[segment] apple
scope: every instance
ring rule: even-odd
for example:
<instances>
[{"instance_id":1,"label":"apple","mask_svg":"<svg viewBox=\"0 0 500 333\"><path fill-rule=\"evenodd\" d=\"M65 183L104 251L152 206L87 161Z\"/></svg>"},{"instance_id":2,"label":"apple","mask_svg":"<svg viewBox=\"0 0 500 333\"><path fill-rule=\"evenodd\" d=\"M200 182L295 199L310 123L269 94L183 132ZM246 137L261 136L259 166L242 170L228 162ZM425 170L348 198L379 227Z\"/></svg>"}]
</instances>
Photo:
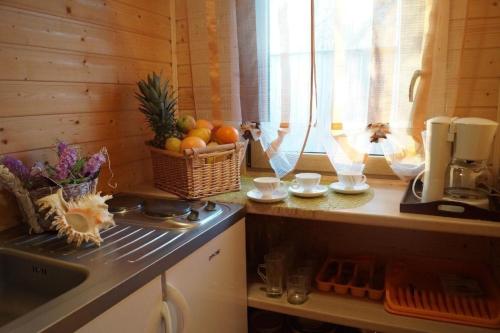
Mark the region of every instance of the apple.
<instances>
[{"instance_id":1,"label":"apple","mask_svg":"<svg viewBox=\"0 0 500 333\"><path fill-rule=\"evenodd\" d=\"M182 115L177 121L177 126L180 131L184 133L188 133L188 132L196 127L196 121L193 116L187 115Z\"/></svg>"}]
</instances>

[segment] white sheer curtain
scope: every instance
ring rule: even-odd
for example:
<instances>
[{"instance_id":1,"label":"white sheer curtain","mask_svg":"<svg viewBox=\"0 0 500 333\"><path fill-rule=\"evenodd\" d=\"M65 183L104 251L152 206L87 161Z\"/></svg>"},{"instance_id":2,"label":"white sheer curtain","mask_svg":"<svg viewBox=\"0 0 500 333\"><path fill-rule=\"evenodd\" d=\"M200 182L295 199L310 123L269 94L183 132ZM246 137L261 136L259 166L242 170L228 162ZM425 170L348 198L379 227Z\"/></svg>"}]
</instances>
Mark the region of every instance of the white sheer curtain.
<instances>
[{"instance_id":1,"label":"white sheer curtain","mask_svg":"<svg viewBox=\"0 0 500 333\"><path fill-rule=\"evenodd\" d=\"M260 140L274 170L279 178L293 170L304 149L310 152L326 152L334 167L362 167L367 153L372 151L373 146L366 128L370 123L390 123L391 132L382 146L392 166L409 164L411 174L421 161L419 133L426 115L444 112L443 97L433 99L429 91L443 92L445 70L437 70L439 64L446 64L447 15L449 11L449 0L187 0L193 84L197 113L209 118L220 117L224 120L248 120L260 122L262 131ZM414 106L408 100L408 87L415 69L422 72ZM311 67L315 61L314 77Z\"/></svg>"},{"instance_id":2,"label":"white sheer curtain","mask_svg":"<svg viewBox=\"0 0 500 333\"><path fill-rule=\"evenodd\" d=\"M303 150L308 131L310 118L311 88L311 6L309 1L299 0L270 0L260 2L258 9L262 11L257 14L257 26L268 24L268 36L257 35L257 39L268 41L268 51L264 58L258 59L259 64L268 66L267 70L262 73L267 76L264 81L268 83L269 95L269 118L261 123L262 134L260 140L272 166L278 177L282 177L293 170Z\"/></svg>"},{"instance_id":3,"label":"white sheer curtain","mask_svg":"<svg viewBox=\"0 0 500 333\"><path fill-rule=\"evenodd\" d=\"M317 60L316 70L318 103L316 131L332 164L337 171L358 171L363 169L366 156L377 148L370 140L372 132L366 129L369 123L389 124L390 132L378 148L378 152L383 152L396 174L403 179L414 177L423 167L423 150L419 138L415 138L413 130L413 106L409 99L408 90L414 72L422 68L426 31L432 10L438 1L380 0L315 0ZM336 124L341 131L331 132L331 124Z\"/></svg>"},{"instance_id":4,"label":"white sheer curtain","mask_svg":"<svg viewBox=\"0 0 500 333\"><path fill-rule=\"evenodd\" d=\"M188 18L194 98L198 117L231 121L247 120L260 122L261 128L261 143L277 176L282 177L294 169L303 150L309 128L311 103L311 2L302 0L187 0Z\"/></svg>"},{"instance_id":5,"label":"white sheer curtain","mask_svg":"<svg viewBox=\"0 0 500 333\"><path fill-rule=\"evenodd\" d=\"M367 153L373 152L373 144L369 142L371 133L366 130L369 123L389 123L392 132L384 144L385 151L393 153L402 147L416 153L419 149L419 143L411 139L412 105L408 98L408 87L414 71L421 67L426 9L426 1L380 0L315 0L314 20L316 70L315 75L315 95L317 104L313 111L313 125L307 143L306 152L326 152L336 170L348 168L361 169ZM292 104L306 111L309 57L308 52L309 47L307 29L300 24L308 20L306 14L309 1L269 1L270 48L269 52L270 110L271 122L274 132L265 127L264 133L274 133L278 123L293 121L307 126L307 113L292 109L289 116L288 105L290 98L285 92L290 92L295 100ZM280 147L282 151L299 145L286 137ZM414 154L410 162L418 166L422 159ZM293 17L291 26L283 27L283 22ZM332 132L332 124L337 128L343 131ZM285 68L289 73L282 73ZM269 139L264 136L264 143Z\"/></svg>"}]
</instances>

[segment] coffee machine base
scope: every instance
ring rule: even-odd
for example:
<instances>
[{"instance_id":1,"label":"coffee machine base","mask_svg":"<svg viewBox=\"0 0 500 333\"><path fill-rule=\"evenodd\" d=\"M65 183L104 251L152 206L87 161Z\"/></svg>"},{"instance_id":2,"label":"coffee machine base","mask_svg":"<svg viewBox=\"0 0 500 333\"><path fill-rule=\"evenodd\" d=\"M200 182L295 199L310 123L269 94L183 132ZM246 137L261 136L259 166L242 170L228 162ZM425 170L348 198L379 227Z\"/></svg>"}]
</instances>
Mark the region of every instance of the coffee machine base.
<instances>
[{"instance_id":1,"label":"coffee machine base","mask_svg":"<svg viewBox=\"0 0 500 333\"><path fill-rule=\"evenodd\" d=\"M410 213L432 215L443 216L447 217L484 220L500 222L500 198L493 196L489 198L489 205L488 209L482 208L459 201L447 200L439 200L430 202L422 203L420 199L415 196L412 189L413 180L409 185L403 198L400 204L400 212ZM416 181L415 188L416 192L421 192L424 184L419 180Z\"/></svg>"}]
</instances>

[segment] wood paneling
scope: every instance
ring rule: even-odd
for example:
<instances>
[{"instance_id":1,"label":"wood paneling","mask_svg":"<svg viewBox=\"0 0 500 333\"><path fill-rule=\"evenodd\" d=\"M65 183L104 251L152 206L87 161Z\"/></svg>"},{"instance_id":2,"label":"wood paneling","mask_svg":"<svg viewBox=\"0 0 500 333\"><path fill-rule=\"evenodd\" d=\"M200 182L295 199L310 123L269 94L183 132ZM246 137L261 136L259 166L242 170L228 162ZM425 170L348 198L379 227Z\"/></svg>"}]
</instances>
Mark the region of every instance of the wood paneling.
<instances>
[{"instance_id":1,"label":"wood paneling","mask_svg":"<svg viewBox=\"0 0 500 333\"><path fill-rule=\"evenodd\" d=\"M148 157L148 159L139 160L125 165L121 165L112 169L114 177L110 181L111 185L118 184L119 191L124 191L131 190L138 184L142 183L151 179L152 175L151 161ZM107 184L110 174L108 169L104 168L102 171L102 175L100 185L102 189L109 192L111 189ZM130 179L134 179L133 183Z\"/></svg>"},{"instance_id":2,"label":"wood paneling","mask_svg":"<svg viewBox=\"0 0 500 333\"><path fill-rule=\"evenodd\" d=\"M473 18L480 17L500 17L500 3L496 0L469 0L469 17Z\"/></svg>"},{"instance_id":3,"label":"wood paneling","mask_svg":"<svg viewBox=\"0 0 500 333\"><path fill-rule=\"evenodd\" d=\"M196 115L193 87L192 70L190 52L189 28L188 24L187 5L185 0L176 0L176 43L177 47L178 73L178 83L179 87L178 96L178 101L179 111L184 114Z\"/></svg>"},{"instance_id":4,"label":"wood paneling","mask_svg":"<svg viewBox=\"0 0 500 333\"><path fill-rule=\"evenodd\" d=\"M500 79L461 79L457 96L457 107L496 107L498 100L498 84L500 83Z\"/></svg>"},{"instance_id":5,"label":"wood paneling","mask_svg":"<svg viewBox=\"0 0 500 333\"><path fill-rule=\"evenodd\" d=\"M77 21L88 22L126 31L133 31L146 35L158 37L166 39L170 39L170 23L167 11L162 15L149 11L148 2L145 1L137 2L135 6L128 5L115 0L52 0L48 1L32 0L2 0L2 3L13 7L26 9L34 12L47 14L53 16L68 18ZM168 8L168 0L165 0L166 4ZM143 8L148 8L148 10L142 9Z\"/></svg>"},{"instance_id":6,"label":"wood paneling","mask_svg":"<svg viewBox=\"0 0 500 333\"><path fill-rule=\"evenodd\" d=\"M187 1L185 0L176 0L175 6L176 8L176 19L179 20L183 20L187 19Z\"/></svg>"},{"instance_id":7,"label":"wood paneling","mask_svg":"<svg viewBox=\"0 0 500 333\"><path fill-rule=\"evenodd\" d=\"M39 159L54 162L56 155L53 147L58 139L76 145L85 153L93 153L105 146L110 154L113 176L112 183L118 182L118 189L109 188L107 184L111 173L106 166L100 173L100 188L106 191L125 191L151 178L150 154L144 142L152 136L143 116L137 109L138 104L134 96L136 82L152 71L162 71L169 79L171 74L171 57L169 0L138 1L130 0L53 0L49 1L27 0L1 0L0 5L0 99L2 103L0 110L0 155L9 154L21 159L28 165ZM6 195L0 194L0 230L20 221L15 205Z\"/></svg>"},{"instance_id":8,"label":"wood paneling","mask_svg":"<svg viewBox=\"0 0 500 333\"><path fill-rule=\"evenodd\" d=\"M145 60L164 62L170 62L170 43L164 40L140 34L117 30L93 24L78 22L66 19L52 17L23 10L0 6L0 42L83 52L126 57Z\"/></svg>"},{"instance_id":9,"label":"wood paneling","mask_svg":"<svg viewBox=\"0 0 500 333\"><path fill-rule=\"evenodd\" d=\"M171 71L170 64L130 59L126 58L88 54L76 52L48 50L36 47L14 46L6 44L0 44L0 62L2 66L0 73L0 80L50 81L57 82L85 82L108 83L126 83L133 84L141 77L152 71L162 71L170 77Z\"/></svg>"},{"instance_id":10,"label":"wood paneling","mask_svg":"<svg viewBox=\"0 0 500 333\"><path fill-rule=\"evenodd\" d=\"M118 85L114 84L76 83L44 82L16 81L3 81L0 85L0 99L2 102L2 109L0 113L0 117L16 117L30 115L87 113L108 112L112 110L131 111L136 112L138 104L134 96L135 85L129 84Z\"/></svg>"},{"instance_id":11,"label":"wood paneling","mask_svg":"<svg viewBox=\"0 0 500 333\"><path fill-rule=\"evenodd\" d=\"M100 141L86 142L79 142L78 147L82 153L91 154L96 152L105 146L111 157L111 162L113 169L118 166L124 166L132 162L149 158L149 150L144 143L144 137L141 135L137 136L131 136L118 140L111 138ZM46 160L54 163L56 159L56 154L55 150L52 146L51 148L46 148L16 152L9 154L15 157L23 160L26 164L30 165L39 160Z\"/></svg>"},{"instance_id":12,"label":"wood paneling","mask_svg":"<svg viewBox=\"0 0 500 333\"><path fill-rule=\"evenodd\" d=\"M181 65L191 65L190 56L189 42L184 42L186 43L179 43L177 44L178 64Z\"/></svg>"},{"instance_id":13,"label":"wood paneling","mask_svg":"<svg viewBox=\"0 0 500 333\"><path fill-rule=\"evenodd\" d=\"M192 87L193 84L192 79L191 66L189 65L179 65L178 68L178 75L179 87L184 87L184 88L188 87Z\"/></svg>"},{"instance_id":14,"label":"wood paneling","mask_svg":"<svg viewBox=\"0 0 500 333\"><path fill-rule=\"evenodd\" d=\"M500 72L500 48L479 48L477 49L464 49L462 54L461 65L461 78L494 78L499 76ZM458 56L459 50L450 50L449 57L450 63L453 63Z\"/></svg>"},{"instance_id":15,"label":"wood paneling","mask_svg":"<svg viewBox=\"0 0 500 333\"><path fill-rule=\"evenodd\" d=\"M189 40L188 22L186 18L181 19L177 18L176 27L176 33L177 43L181 44L190 42L189 41Z\"/></svg>"},{"instance_id":16,"label":"wood paneling","mask_svg":"<svg viewBox=\"0 0 500 333\"><path fill-rule=\"evenodd\" d=\"M104 140L112 138L117 139L144 134L148 133L146 125L144 121L143 115L138 112L129 112L111 111L97 114L93 113L74 114L10 117L2 118L2 131L0 131L0 154L7 154L18 151L28 150L53 146L57 141L57 139L64 138L66 142L73 143Z\"/></svg>"},{"instance_id":17,"label":"wood paneling","mask_svg":"<svg viewBox=\"0 0 500 333\"><path fill-rule=\"evenodd\" d=\"M455 116L477 116L497 120L498 91L500 82L500 3L496 0L456 0L451 3L451 19L449 30L448 75L449 89L458 88Z\"/></svg>"},{"instance_id":18,"label":"wood paneling","mask_svg":"<svg viewBox=\"0 0 500 333\"><path fill-rule=\"evenodd\" d=\"M194 110L195 107L194 102L193 90L190 86L186 88L179 88L179 92L178 93L179 97L178 101L180 111L189 110Z\"/></svg>"},{"instance_id":19,"label":"wood paneling","mask_svg":"<svg viewBox=\"0 0 500 333\"><path fill-rule=\"evenodd\" d=\"M457 107L456 110L455 116L460 117L480 117L495 120L497 119L497 108L493 107Z\"/></svg>"},{"instance_id":20,"label":"wood paneling","mask_svg":"<svg viewBox=\"0 0 500 333\"><path fill-rule=\"evenodd\" d=\"M152 13L164 16L167 18L170 18L170 10L169 1L163 0L148 0L145 4L144 1L132 0L118 0L118 1L129 5L137 8L140 10L148 11ZM181 1L187 1L183 0Z\"/></svg>"},{"instance_id":21,"label":"wood paneling","mask_svg":"<svg viewBox=\"0 0 500 333\"><path fill-rule=\"evenodd\" d=\"M496 17L492 18L485 18L469 19L467 25L467 29L464 40L464 48L468 49L481 48L496 48L500 47L500 17ZM454 50L459 50L462 42L460 32L464 29L465 23L465 19L458 19L456 20L452 20L450 26L450 32L449 49Z\"/></svg>"}]
</instances>

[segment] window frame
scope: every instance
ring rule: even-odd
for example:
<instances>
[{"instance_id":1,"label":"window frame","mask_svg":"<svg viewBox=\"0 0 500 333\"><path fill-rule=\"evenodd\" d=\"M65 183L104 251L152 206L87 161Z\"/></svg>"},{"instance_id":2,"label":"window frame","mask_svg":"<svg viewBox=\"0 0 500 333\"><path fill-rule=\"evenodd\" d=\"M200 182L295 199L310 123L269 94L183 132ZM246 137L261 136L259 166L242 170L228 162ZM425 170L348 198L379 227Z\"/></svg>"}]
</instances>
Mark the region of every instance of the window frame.
<instances>
[{"instance_id":1,"label":"window frame","mask_svg":"<svg viewBox=\"0 0 500 333\"><path fill-rule=\"evenodd\" d=\"M296 168L297 171L306 171L328 173L336 173L326 153L304 153L301 157ZM365 162L365 168L364 173L368 175L377 176L384 178L395 178L396 176L388 164L384 156L376 155L368 155ZM250 168L257 169L271 169L270 165L259 141L255 141L251 140L249 144L251 157L250 160Z\"/></svg>"}]
</instances>

